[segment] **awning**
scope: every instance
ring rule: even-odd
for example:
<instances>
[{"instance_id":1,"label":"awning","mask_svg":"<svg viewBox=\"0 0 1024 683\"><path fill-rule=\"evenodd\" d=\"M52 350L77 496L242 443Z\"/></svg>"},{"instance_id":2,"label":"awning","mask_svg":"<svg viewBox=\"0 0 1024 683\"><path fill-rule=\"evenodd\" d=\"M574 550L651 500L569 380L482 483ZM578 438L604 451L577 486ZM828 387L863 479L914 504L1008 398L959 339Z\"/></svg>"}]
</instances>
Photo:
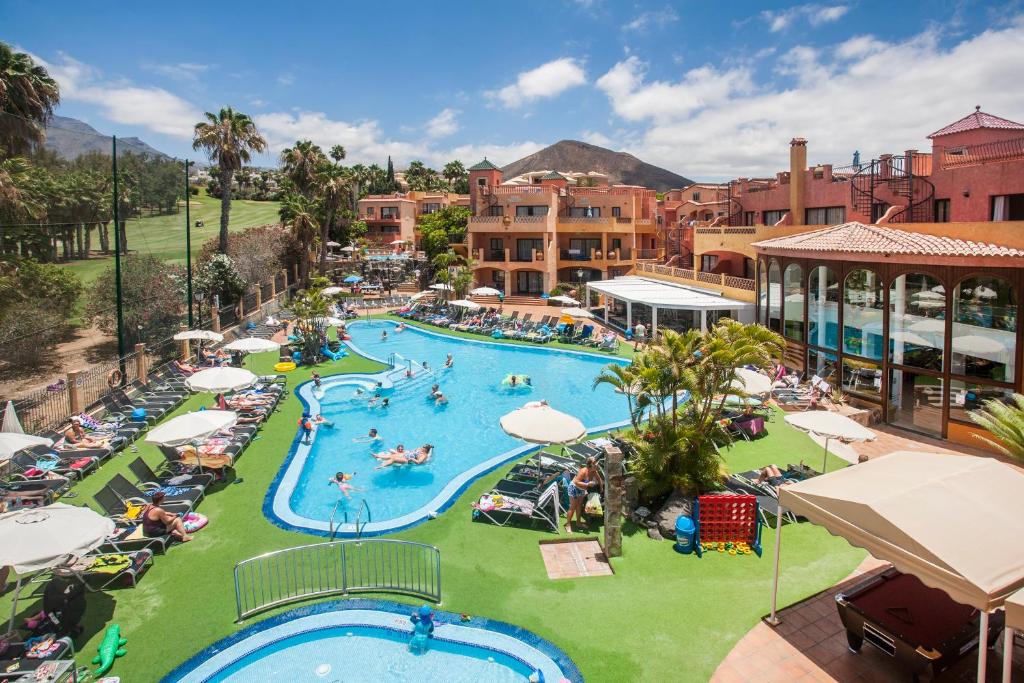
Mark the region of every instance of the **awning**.
<instances>
[{"instance_id":1,"label":"awning","mask_svg":"<svg viewBox=\"0 0 1024 683\"><path fill-rule=\"evenodd\" d=\"M592 281L586 283L587 288L619 300L649 305L665 309L706 310L736 310L753 308L754 304L728 298L713 291L672 284L662 281L633 276L623 276L610 280Z\"/></svg>"},{"instance_id":2,"label":"awning","mask_svg":"<svg viewBox=\"0 0 1024 683\"><path fill-rule=\"evenodd\" d=\"M943 590L955 600L987 612L1002 607L1007 598L1024 587L1024 495L1024 472L990 458L901 451L779 489L780 505L896 566L901 572L914 575L927 585Z\"/></svg>"}]
</instances>

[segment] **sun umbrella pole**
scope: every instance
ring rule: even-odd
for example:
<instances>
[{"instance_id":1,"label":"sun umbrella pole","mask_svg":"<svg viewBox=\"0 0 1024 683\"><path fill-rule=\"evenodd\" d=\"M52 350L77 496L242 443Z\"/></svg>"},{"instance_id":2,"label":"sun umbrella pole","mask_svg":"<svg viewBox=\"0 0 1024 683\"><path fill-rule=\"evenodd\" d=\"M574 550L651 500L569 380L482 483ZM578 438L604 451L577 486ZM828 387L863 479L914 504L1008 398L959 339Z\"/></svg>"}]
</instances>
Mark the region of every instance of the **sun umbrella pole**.
<instances>
[{"instance_id":1,"label":"sun umbrella pole","mask_svg":"<svg viewBox=\"0 0 1024 683\"><path fill-rule=\"evenodd\" d=\"M1003 656L1002 675L1001 679L1002 683L1011 683L1013 654L1014 646L1014 638L1015 630L1007 625L1004 629Z\"/></svg>"},{"instance_id":2,"label":"sun umbrella pole","mask_svg":"<svg viewBox=\"0 0 1024 683\"><path fill-rule=\"evenodd\" d=\"M830 437L826 436L825 440L824 453L822 472L823 475L826 471L827 467L827 457L829 453L829 443Z\"/></svg>"},{"instance_id":3,"label":"sun umbrella pole","mask_svg":"<svg viewBox=\"0 0 1024 683\"><path fill-rule=\"evenodd\" d=\"M11 613L7 633L9 634L13 632L13 625L15 620L19 597L22 586L22 577L19 575L16 581L16 586L12 598L12 602Z\"/></svg>"},{"instance_id":4,"label":"sun umbrella pole","mask_svg":"<svg viewBox=\"0 0 1024 683\"><path fill-rule=\"evenodd\" d=\"M783 516L783 509L780 503L777 513L776 522L775 552L770 616L768 620L769 625L773 626L777 626L780 622L777 616L777 599L780 570L780 561L781 539Z\"/></svg>"}]
</instances>

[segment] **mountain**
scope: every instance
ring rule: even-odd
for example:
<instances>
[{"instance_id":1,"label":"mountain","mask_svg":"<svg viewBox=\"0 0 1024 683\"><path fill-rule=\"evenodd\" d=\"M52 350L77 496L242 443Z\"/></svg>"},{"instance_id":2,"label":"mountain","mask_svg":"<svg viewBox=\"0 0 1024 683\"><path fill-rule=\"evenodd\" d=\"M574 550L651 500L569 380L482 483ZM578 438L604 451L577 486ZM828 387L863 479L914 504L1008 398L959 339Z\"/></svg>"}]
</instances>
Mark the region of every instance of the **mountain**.
<instances>
[{"instance_id":1,"label":"mountain","mask_svg":"<svg viewBox=\"0 0 1024 683\"><path fill-rule=\"evenodd\" d=\"M56 152L61 158L74 159L83 154L90 152L101 152L109 155L111 150L111 136L104 135L85 122L70 117L54 116L46 129L45 147ZM118 137L118 156L127 152L162 157L168 156L136 137Z\"/></svg>"},{"instance_id":2,"label":"mountain","mask_svg":"<svg viewBox=\"0 0 1024 683\"><path fill-rule=\"evenodd\" d=\"M614 151L576 140L562 140L537 152L505 166L502 170L506 179L531 171L547 170L588 172L595 171L608 175L611 183L639 185L660 191L683 187L694 182L682 176L662 168L646 163L627 153Z\"/></svg>"}]
</instances>

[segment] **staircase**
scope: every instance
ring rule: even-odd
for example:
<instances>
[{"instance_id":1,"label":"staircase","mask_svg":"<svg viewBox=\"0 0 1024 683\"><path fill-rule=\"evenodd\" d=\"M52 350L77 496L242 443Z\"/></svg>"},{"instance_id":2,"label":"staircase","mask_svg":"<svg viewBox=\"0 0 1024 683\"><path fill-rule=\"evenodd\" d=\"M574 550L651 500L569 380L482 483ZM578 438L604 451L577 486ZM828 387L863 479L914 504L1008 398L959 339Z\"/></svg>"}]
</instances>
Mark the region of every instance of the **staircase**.
<instances>
[{"instance_id":1,"label":"staircase","mask_svg":"<svg viewBox=\"0 0 1024 683\"><path fill-rule=\"evenodd\" d=\"M904 207L889 216L888 223L903 223L932 222L934 218L934 185L925 177L927 166L919 160L915 164L915 154L882 157L864 165L851 179L851 202L856 212L875 222L880 216L875 214L874 205L885 202L892 197L904 200L898 203Z\"/></svg>"},{"instance_id":2,"label":"staircase","mask_svg":"<svg viewBox=\"0 0 1024 683\"><path fill-rule=\"evenodd\" d=\"M692 268L693 256L682 240L684 228L679 222L665 227L664 234L665 254L667 263L681 268Z\"/></svg>"},{"instance_id":3,"label":"staircase","mask_svg":"<svg viewBox=\"0 0 1024 683\"><path fill-rule=\"evenodd\" d=\"M513 295L505 297L503 305L506 309L518 306L543 306L547 304L546 300L538 296Z\"/></svg>"}]
</instances>

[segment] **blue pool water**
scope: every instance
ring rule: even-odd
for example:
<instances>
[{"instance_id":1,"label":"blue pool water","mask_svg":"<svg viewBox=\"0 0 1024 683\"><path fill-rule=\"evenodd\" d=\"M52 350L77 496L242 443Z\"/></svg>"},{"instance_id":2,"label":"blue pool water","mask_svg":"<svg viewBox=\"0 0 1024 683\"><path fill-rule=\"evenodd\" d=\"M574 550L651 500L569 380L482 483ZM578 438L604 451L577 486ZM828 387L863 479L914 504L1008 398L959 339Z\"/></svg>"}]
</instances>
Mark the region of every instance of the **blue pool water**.
<instances>
[{"instance_id":1,"label":"blue pool water","mask_svg":"<svg viewBox=\"0 0 1024 683\"><path fill-rule=\"evenodd\" d=\"M176 668L164 679L165 683L232 683L274 681L385 683L440 681L474 683L485 681L499 683L522 683L537 670L551 683L579 683L583 680L576 666L557 646L519 627L475 616L467 624L456 614L434 610L435 631L424 653L411 653L408 646L413 631L409 618L412 607L391 602L354 599L313 605L289 611L254 624L207 647Z\"/></svg>"},{"instance_id":2,"label":"blue pool water","mask_svg":"<svg viewBox=\"0 0 1024 683\"><path fill-rule=\"evenodd\" d=\"M339 375L325 378L322 392L314 392L308 384L299 393L315 413L318 409L335 427L318 429L312 447L299 446L274 496L274 515L294 526L324 530L339 499L338 521L347 513L351 521L364 499L373 523L367 530L380 532L416 523L442 508L465 483L525 448L523 443L504 434L499 425L500 417L530 401L546 399L553 407L578 417L589 430L628 421L627 405L622 396L606 385L592 389L593 378L614 358L604 355L570 353L551 349L471 341L410 328L399 334L393 321L358 322L349 326L355 351L386 361L392 353L428 365L437 375L428 377L417 365L414 379L406 379L402 373L383 373L377 377ZM436 446L432 460L426 464L377 469L372 453L402 444L410 451L427 442ZM372 386L374 379L382 379L387 386L382 394L390 399L389 409L370 407L366 398L353 395L359 386ZM357 474L350 483L359 490L347 502L329 479L338 471ZM531 377L533 389L511 389L501 384L509 372ZM372 426L378 430L383 440L373 445L353 442L353 438L365 435ZM427 398L435 381L450 402L439 407ZM442 369L447 352L454 356L454 368ZM384 329L389 333L386 341L381 340Z\"/></svg>"},{"instance_id":3,"label":"blue pool water","mask_svg":"<svg viewBox=\"0 0 1024 683\"><path fill-rule=\"evenodd\" d=\"M532 672L530 667L506 654L465 643L435 639L424 654L413 654L408 647L409 634L387 628L370 626L342 626L298 634L279 640L240 659L208 680L212 683L285 680L366 682L405 681L426 681L516 683L526 681Z\"/></svg>"}]
</instances>

